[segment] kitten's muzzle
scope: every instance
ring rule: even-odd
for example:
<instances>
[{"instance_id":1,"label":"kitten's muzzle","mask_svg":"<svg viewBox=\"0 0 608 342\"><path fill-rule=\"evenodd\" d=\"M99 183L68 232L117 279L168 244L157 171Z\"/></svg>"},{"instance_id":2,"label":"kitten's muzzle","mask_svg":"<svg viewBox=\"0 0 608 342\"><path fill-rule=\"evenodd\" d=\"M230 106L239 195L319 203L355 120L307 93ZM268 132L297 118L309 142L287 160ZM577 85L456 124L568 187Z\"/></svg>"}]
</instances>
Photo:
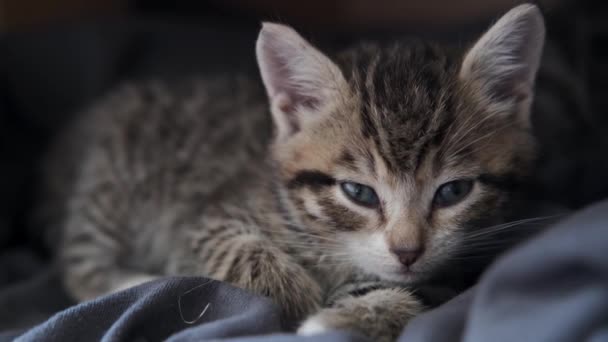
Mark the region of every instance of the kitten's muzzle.
<instances>
[{"instance_id":1,"label":"kitten's muzzle","mask_svg":"<svg viewBox=\"0 0 608 342\"><path fill-rule=\"evenodd\" d=\"M396 255L398 259L401 264L408 268L415 263L423 252L422 248L411 249L405 248L399 248L395 249L391 249L391 252Z\"/></svg>"}]
</instances>

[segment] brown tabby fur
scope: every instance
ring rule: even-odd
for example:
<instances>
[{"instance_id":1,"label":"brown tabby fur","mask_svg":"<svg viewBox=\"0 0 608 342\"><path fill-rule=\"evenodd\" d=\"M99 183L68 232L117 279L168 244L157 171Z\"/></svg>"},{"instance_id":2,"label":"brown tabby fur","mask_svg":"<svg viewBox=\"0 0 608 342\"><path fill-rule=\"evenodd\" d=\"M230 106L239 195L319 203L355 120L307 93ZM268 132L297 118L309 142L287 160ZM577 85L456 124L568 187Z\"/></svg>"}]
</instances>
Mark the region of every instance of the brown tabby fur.
<instances>
[{"instance_id":1,"label":"brown tabby fur","mask_svg":"<svg viewBox=\"0 0 608 342\"><path fill-rule=\"evenodd\" d=\"M67 288L76 299L86 300L162 275L206 275L271 297L279 304L288 320L301 320L312 314L300 332L307 333L333 328L355 329L380 341L395 338L409 319L424 308L406 288L422 281L450 259L468 232L501 222L516 185L526 176L535 149L526 121L518 119L520 108L489 104L490 100L477 83L461 75L462 56L423 42L382 47L371 44L358 46L333 58L342 75L332 80L332 101L314 105L317 117L311 121L290 121L293 132L288 138L274 140L268 105L259 83L242 78L202 79L175 85L149 83L125 86L94 107L66 136L64 143L82 148L73 162L60 166L74 170L75 179L67 179L62 191L68 196L60 254ZM473 191L461 204L439 210L432 205L434 193L443 182L463 178L475 180ZM344 179L373 186L382 201L377 209L361 208L347 200L338 189ZM424 252L408 274L397 273L398 262L386 248L424 248ZM357 295L351 289L374 288Z\"/></svg>"}]
</instances>

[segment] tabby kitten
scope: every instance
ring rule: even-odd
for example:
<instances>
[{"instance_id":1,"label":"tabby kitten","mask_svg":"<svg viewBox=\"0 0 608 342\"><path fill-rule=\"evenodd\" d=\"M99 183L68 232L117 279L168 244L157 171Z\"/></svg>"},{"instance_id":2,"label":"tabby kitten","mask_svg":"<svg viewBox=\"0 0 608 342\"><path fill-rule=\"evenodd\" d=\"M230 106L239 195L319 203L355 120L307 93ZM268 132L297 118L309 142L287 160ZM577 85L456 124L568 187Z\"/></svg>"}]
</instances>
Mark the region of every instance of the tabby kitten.
<instances>
[{"instance_id":1,"label":"tabby kitten","mask_svg":"<svg viewBox=\"0 0 608 342\"><path fill-rule=\"evenodd\" d=\"M257 42L257 58L270 109L258 83L240 78L200 80L174 85L154 83L126 86L84 116L67 141L82 149L73 162L61 166L75 169L68 201L61 252L65 286L74 297L83 301L165 275L206 275L272 298L282 309L286 320L302 322L297 332L308 335L332 329L354 329L379 341L395 339L410 318L424 310L420 300L409 291L450 260L460 248L467 233L502 221L511 203L511 188L525 177L535 153L529 118L534 82L544 40L544 22L537 7L522 4L506 14L461 57L428 43L395 44L387 48L363 44L330 59L285 25L264 23Z\"/></svg>"}]
</instances>

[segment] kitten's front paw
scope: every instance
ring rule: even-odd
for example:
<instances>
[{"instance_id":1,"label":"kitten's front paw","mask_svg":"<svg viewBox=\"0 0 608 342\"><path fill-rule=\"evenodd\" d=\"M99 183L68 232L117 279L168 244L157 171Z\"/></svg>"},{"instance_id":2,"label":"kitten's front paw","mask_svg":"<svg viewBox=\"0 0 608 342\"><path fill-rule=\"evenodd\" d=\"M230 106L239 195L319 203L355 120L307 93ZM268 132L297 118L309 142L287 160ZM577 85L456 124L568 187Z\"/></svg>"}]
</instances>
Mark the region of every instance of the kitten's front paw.
<instances>
[{"instance_id":1,"label":"kitten's front paw","mask_svg":"<svg viewBox=\"0 0 608 342\"><path fill-rule=\"evenodd\" d=\"M320 334L334 330L358 330L358 321L352 312L335 308L326 308L305 320L297 330L297 334L305 336Z\"/></svg>"},{"instance_id":2,"label":"kitten's front paw","mask_svg":"<svg viewBox=\"0 0 608 342\"><path fill-rule=\"evenodd\" d=\"M325 323L319 315L315 315L304 321L304 323L298 328L297 333L299 335L307 336L319 334L332 330L330 326Z\"/></svg>"},{"instance_id":3,"label":"kitten's front paw","mask_svg":"<svg viewBox=\"0 0 608 342\"><path fill-rule=\"evenodd\" d=\"M394 289L385 289L371 292L363 296L357 297L348 296L337 301L334 307L323 309L306 320L296 332L300 335L313 335L335 330L345 330L357 332L371 338L375 341L382 342L394 341L410 319L422 311L423 307L419 301L406 291Z\"/></svg>"}]
</instances>

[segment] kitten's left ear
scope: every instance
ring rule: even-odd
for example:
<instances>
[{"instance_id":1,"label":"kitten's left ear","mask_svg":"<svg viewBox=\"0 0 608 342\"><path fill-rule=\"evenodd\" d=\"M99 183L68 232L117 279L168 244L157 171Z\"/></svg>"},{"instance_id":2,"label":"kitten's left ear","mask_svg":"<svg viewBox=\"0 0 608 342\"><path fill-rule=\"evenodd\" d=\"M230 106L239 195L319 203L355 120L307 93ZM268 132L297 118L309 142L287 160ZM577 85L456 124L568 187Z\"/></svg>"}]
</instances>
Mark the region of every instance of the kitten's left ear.
<instances>
[{"instance_id":1,"label":"kitten's left ear","mask_svg":"<svg viewBox=\"0 0 608 342\"><path fill-rule=\"evenodd\" d=\"M340 89L344 88L346 83L339 68L327 57L301 37L296 31L287 26L278 24L264 23L256 44L256 54L263 82L265 86L270 100L271 110L277 131L279 141L295 133L309 120L313 120L320 114L319 109L338 98Z\"/></svg>"},{"instance_id":2,"label":"kitten's left ear","mask_svg":"<svg viewBox=\"0 0 608 342\"><path fill-rule=\"evenodd\" d=\"M541 58L545 34L545 28L542 16L538 8L534 5L524 4L513 8L494 24L475 44L466 55L463 61L460 72L460 78L466 82L471 82L487 101L498 110L517 113L524 124L529 124L530 106L533 95L534 82Z\"/></svg>"}]
</instances>

